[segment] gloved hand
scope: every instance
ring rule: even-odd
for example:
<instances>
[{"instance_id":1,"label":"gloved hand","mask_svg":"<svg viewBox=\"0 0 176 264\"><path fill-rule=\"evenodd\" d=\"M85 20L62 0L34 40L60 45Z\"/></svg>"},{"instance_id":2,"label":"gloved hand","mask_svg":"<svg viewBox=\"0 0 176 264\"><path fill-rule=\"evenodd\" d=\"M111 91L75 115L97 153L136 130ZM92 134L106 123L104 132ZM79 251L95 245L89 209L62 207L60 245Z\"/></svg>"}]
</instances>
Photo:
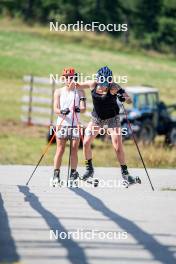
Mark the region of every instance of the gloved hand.
<instances>
[{"instance_id":1,"label":"gloved hand","mask_svg":"<svg viewBox=\"0 0 176 264\"><path fill-rule=\"evenodd\" d=\"M123 88L120 88L117 93L117 94L122 95L126 92L125 91Z\"/></svg>"},{"instance_id":2,"label":"gloved hand","mask_svg":"<svg viewBox=\"0 0 176 264\"><path fill-rule=\"evenodd\" d=\"M64 115L68 115L70 112L69 108L64 108L66 109L63 109L59 112Z\"/></svg>"},{"instance_id":3,"label":"gloved hand","mask_svg":"<svg viewBox=\"0 0 176 264\"><path fill-rule=\"evenodd\" d=\"M80 113L80 109L77 105L75 108L75 111L76 113Z\"/></svg>"},{"instance_id":4,"label":"gloved hand","mask_svg":"<svg viewBox=\"0 0 176 264\"><path fill-rule=\"evenodd\" d=\"M120 102L125 102L126 99L125 98L123 95L124 94L117 94L118 98Z\"/></svg>"},{"instance_id":5,"label":"gloved hand","mask_svg":"<svg viewBox=\"0 0 176 264\"><path fill-rule=\"evenodd\" d=\"M125 102L125 100L126 100L124 96L125 90L122 88L120 88L117 93L117 96L120 102Z\"/></svg>"}]
</instances>

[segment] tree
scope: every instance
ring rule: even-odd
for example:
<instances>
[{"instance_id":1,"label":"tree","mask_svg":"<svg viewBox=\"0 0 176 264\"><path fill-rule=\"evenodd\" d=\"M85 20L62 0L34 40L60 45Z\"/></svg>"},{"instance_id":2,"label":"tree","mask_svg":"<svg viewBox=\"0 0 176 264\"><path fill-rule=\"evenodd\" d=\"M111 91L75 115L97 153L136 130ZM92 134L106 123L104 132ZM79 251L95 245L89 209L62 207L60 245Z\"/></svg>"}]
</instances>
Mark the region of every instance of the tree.
<instances>
[{"instance_id":1,"label":"tree","mask_svg":"<svg viewBox=\"0 0 176 264\"><path fill-rule=\"evenodd\" d=\"M156 42L159 43L158 48L159 46L158 50L162 51L163 47L163 45L167 45L169 47L176 53L176 45L175 47L176 39L176 19L175 21L176 13L176 6L174 1L171 1L165 0L161 17L159 19L159 27L158 32L156 36Z\"/></svg>"},{"instance_id":2,"label":"tree","mask_svg":"<svg viewBox=\"0 0 176 264\"><path fill-rule=\"evenodd\" d=\"M158 29L158 20L162 10L162 4L163 0L140 0L137 6L136 28L136 33L137 37L142 37L146 34L156 32Z\"/></svg>"},{"instance_id":3,"label":"tree","mask_svg":"<svg viewBox=\"0 0 176 264\"><path fill-rule=\"evenodd\" d=\"M122 9L121 4L119 0L113 0L109 1L105 0L87 0L86 2L85 0L81 10L82 17L84 22L89 23L93 22L91 21L99 22L105 24L109 24L109 23L113 24L117 24L122 22ZM113 34L116 32L110 32Z\"/></svg>"}]
</instances>

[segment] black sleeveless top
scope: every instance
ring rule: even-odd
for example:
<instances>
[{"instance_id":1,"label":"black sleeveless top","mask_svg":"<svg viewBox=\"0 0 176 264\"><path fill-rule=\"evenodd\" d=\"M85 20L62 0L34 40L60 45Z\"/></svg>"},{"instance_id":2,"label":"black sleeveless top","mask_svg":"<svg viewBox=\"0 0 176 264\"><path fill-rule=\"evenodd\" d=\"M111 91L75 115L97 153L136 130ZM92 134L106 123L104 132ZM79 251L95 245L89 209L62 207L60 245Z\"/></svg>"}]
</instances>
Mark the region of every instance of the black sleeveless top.
<instances>
[{"instance_id":1,"label":"black sleeveless top","mask_svg":"<svg viewBox=\"0 0 176 264\"><path fill-rule=\"evenodd\" d=\"M119 114L119 108L117 102L117 95L112 95L108 89L108 91L106 95L103 95L96 93L96 90L97 84L94 89L91 92L92 97L93 105L94 106L92 114L93 116L97 116L101 119L103 120L108 119L114 117L118 114Z\"/></svg>"}]
</instances>

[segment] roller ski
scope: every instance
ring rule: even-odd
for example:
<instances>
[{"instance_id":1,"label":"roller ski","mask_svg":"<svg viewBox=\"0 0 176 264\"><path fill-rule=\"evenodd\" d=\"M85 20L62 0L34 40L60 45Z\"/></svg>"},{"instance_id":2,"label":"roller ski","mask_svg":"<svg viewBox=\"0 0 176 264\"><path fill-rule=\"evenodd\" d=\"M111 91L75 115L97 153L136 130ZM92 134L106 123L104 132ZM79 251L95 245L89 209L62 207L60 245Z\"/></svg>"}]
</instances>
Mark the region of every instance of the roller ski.
<instances>
[{"instance_id":1,"label":"roller ski","mask_svg":"<svg viewBox=\"0 0 176 264\"><path fill-rule=\"evenodd\" d=\"M51 179L50 184L50 186L55 187L59 187L57 186L61 187L62 183L61 185L60 172L60 170L56 169L55 171L54 169L54 175Z\"/></svg>"},{"instance_id":2,"label":"roller ski","mask_svg":"<svg viewBox=\"0 0 176 264\"><path fill-rule=\"evenodd\" d=\"M132 177L129 173L126 165L122 170L122 176L123 180L122 181L122 186L126 188L127 188L132 185L135 184L141 184L141 180L138 176L136 177Z\"/></svg>"},{"instance_id":3,"label":"roller ski","mask_svg":"<svg viewBox=\"0 0 176 264\"><path fill-rule=\"evenodd\" d=\"M71 187L78 187L78 183L79 175L77 171L75 170L71 170L70 175L68 182L68 186Z\"/></svg>"},{"instance_id":4,"label":"roller ski","mask_svg":"<svg viewBox=\"0 0 176 264\"><path fill-rule=\"evenodd\" d=\"M81 180L82 180L88 183L94 185L92 186L97 187L99 183L99 180L97 178L93 178L94 172L94 171L93 167L92 162L91 160L87 160L86 163L86 170L84 174L84 175L79 177L80 179Z\"/></svg>"},{"instance_id":5,"label":"roller ski","mask_svg":"<svg viewBox=\"0 0 176 264\"><path fill-rule=\"evenodd\" d=\"M128 177L127 175L126 179L123 179L122 182L122 187L123 185L126 189L127 188L132 185L135 184L141 184L141 179L137 176L138 177L133 177L129 175Z\"/></svg>"}]
</instances>

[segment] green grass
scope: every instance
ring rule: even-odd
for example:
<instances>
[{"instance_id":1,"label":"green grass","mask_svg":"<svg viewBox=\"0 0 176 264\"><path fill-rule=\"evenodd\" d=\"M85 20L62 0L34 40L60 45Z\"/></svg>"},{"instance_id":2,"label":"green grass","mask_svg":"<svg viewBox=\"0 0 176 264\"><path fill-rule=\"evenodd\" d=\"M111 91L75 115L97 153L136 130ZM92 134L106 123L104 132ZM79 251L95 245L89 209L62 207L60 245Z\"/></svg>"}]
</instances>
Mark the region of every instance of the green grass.
<instances>
[{"instance_id":1,"label":"green grass","mask_svg":"<svg viewBox=\"0 0 176 264\"><path fill-rule=\"evenodd\" d=\"M0 24L0 98L1 102L0 107L0 124L1 128L0 135L0 163L4 164L11 163L34 164L40 156L42 149L46 142L45 139L46 129L36 128L24 136L22 134L23 129L20 124L20 104L22 80L23 75L33 74L37 76L47 76L51 73L55 74L60 73L63 68L69 66L75 67L78 71L89 75L95 73L101 65L107 65L113 69L114 75L128 75L128 85L148 84L159 88L161 99L168 103L175 103L176 64L173 58L157 54L147 54L139 53L135 50L125 50L119 42L112 43L112 39L105 36L90 35L83 33L83 36L77 33L53 34L49 32L48 28L44 28L40 26L30 27L23 25L17 21L12 21L2 20ZM165 150L160 145L147 147L143 150L145 159L149 167L173 167L176 163L174 156L174 150ZM114 153L110 144L97 141L94 148L95 164L98 166L116 166L116 162ZM133 145L130 142L125 144L126 151L129 164L136 167L141 166L137 153ZM53 146L44 161L45 164L51 164L56 146ZM83 164L82 152L79 150L80 163ZM15 128L10 125L10 130L8 124L15 122ZM67 162L67 152L64 159L65 165ZM155 156L156 147L158 148L157 157Z\"/></svg>"},{"instance_id":2,"label":"green grass","mask_svg":"<svg viewBox=\"0 0 176 264\"><path fill-rule=\"evenodd\" d=\"M36 164L43 152L46 146L46 140L45 136L46 132L45 128L38 128L37 130L33 127L19 126L17 122L13 124L13 129L9 127L9 133L1 132L0 137L0 144L1 148L0 157L1 164ZM140 146L141 151L147 166L148 167L158 167L162 168L167 167L173 167L176 163L175 149L163 149L162 145L158 141L155 145L146 147ZM116 160L114 151L110 143L104 142L103 143L97 139L94 144L93 150L93 154L94 164L97 166L102 166L106 167L113 166L117 166L118 164ZM133 143L130 141L125 144L126 158L130 167L143 167L136 149ZM52 164L56 146L52 145L49 150L42 162L42 164L48 165ZM68 159L69 145L67 144L66 150L63 159L63 164L68 164ZM81 148L78 153L79 157L79 164L83 166L84 164L84 160ZM157 156L156 153L156 147L157 149Z\"/></svg>"}]
</instances>

